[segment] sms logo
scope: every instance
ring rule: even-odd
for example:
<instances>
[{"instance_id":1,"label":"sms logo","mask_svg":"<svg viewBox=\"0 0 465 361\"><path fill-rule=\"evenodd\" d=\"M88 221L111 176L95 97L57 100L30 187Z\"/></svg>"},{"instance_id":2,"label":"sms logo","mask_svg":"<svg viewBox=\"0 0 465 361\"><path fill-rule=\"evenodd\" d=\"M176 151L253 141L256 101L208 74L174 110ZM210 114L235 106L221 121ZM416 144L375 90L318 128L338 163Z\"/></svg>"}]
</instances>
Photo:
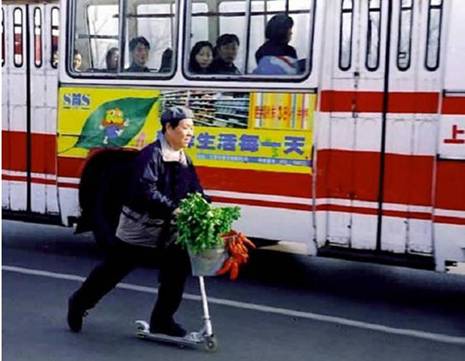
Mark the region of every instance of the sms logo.
<instances>
[{"instance_id":1,"label":"sms logo","mask_svg":"<svg viewBox=\"0 0 465 361\"><path fill-rule=\"evenodd\" d=\"M89 108L90 106L90 97L88 94L74 93L68 93L70 94L65 94L63 95L63 99L64 107L67 108Z\"/></svg>"}]
</instances>

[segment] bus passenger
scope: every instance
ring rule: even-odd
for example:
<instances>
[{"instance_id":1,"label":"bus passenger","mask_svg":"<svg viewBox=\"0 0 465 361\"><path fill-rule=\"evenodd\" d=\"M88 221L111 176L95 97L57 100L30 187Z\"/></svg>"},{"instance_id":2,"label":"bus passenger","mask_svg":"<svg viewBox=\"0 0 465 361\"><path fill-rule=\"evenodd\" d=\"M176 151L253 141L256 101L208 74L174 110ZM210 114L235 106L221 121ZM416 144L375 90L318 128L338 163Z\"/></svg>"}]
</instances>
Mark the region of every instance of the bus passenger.
<instances>
[{"instance_id":1,"label":"bus passenger","mask_svg":"<svg viewBox=\"0 0 465 361\"><path fill-rule=\"evenodd\" d=\"M82 58L82 56L80 52L76 49L75 49L73 53L73 70L76 72L81 72Z\"/></svg>"},{"instance_id":2,"label":"bus passenger","mask_svg":"<svg viewBox=\"0 0 465 361\"><path fill-rule=\"evenodd\" d=\"M235 34L223 34L217 39L215 49L215 57L210 67L210 72L220 74L232 74L237 75L241 74L238 68L235 66L234 61L237 57L238 49L240 44L239 39Z\"/></svg>"},{"instance_id":3,"label":"bus passenger","mask_svg":"<svg viewBox=\"0 0 465 361\"><path fill-rule=\"evenodd\" d=\"M131 54L132 60L130 67L125 71L132 72L148 72L150 71L146 64L148 60L149 55L150 45L146 38L142 36L138 37L134 37L129 43L129 49Z\"/></svg>"},{"instance_id":4,"label":"bus passenger","mask_svg":"<svg viewBox=\"0 0 465 361\"><path fill-rule=\"evenodd\" d=\"M211 73L210 69L213 59L213 46L210 42L206 41L198 41L193 47L190 53L189 64L189 72L196 74L204 74Z\"/></svg>"},{"instance_id":5,"label":"bus passenger","mask_svg":"<svg viewBox=\"0 0 465 361\"><path fill-rule=\"evenodd\" d=\"M255 74L265 74L269 75L274 74L297 74L298 70L297 59L297 54L295 48L289 45L292 35L292 28L294 23L292 18L285 14L277 14L270 19L265 30L265 34L267 41L256 51L255 55L257 67L254 71Z\"/></svg>"},{"instance_id":6,"label":"bus passenger","mask_svg":"<svg viewBox=\"0 0 465 361\"><path fill-rule=\"evenodd\" d=\"M167 73L171 72L172 66L173 55L173 51L171 48L167 48L163 51L162 55L161 62L159 73Z\"/></svg>"},{"instance_id":7,"label":"bus passenger","mask_svg":"<svg viewBox=\"0 0 465 361\"><path fill-rule=\"evenodd\" d=\"M116 72L118 67L119 50L117 47L113 47L108 50L105 58L106 62L106 70L110 72Z\"/></svg>"},{"instance_id":8,"label":"bus passenger","mask_svg":"<svg viewBox=\"0 0 465 361\"><path fill-rule=\"evenodd\" d=\"M58 49L53 50L52 59L51 63L52 67L57 68L59 60L59 56Z\"/></svg>"}]
</instances>

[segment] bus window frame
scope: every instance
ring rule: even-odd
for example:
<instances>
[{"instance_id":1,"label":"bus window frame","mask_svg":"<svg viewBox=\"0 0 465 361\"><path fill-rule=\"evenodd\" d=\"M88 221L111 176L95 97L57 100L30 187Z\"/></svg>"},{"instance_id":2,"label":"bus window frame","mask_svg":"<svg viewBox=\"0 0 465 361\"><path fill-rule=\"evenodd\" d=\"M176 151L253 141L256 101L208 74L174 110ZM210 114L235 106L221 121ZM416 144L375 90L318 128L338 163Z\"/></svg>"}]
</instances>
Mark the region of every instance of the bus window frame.
<instances>
[{"instance_id":1,"label":"bus window frame","mask_svg":"<svg viewBox=\"0 0 465 361\"><path fill-rule=\"evenodd\" d=\"M435 71L439 68L440 64L441 41L442 33L442 26L444 7L444 0L428 0L428 16L426 32L426 42L425 51L424 64L425 68L429 71ZM429 44L430 35L431 15L434 10L439 10L439 26L436 46L437 46L436 56L434 66L430 66L428 62L430 49L430 42ZM438 1L440 1L440 4L432 4Z\"/></svg>"},{"instance_id":2,"label":"bus window frame","mask_svg":"<svg viewBox=\"0 0 465 361\"><path fill-rule=\"evenodd\" d=\"M413 23L415 7L415 2L412 0L410 6L402 7L402 0L399 5L399 10L398 33L397 45L396 56L396 64L398 70L403 72L408 71L411 65L412 53L412 46L413 38L412 40L413 28ZM408 61L406 66L401 66L399 59L400 52L401 48L402 32L402 27L404 16L406 11L410 11L410 27L408 37L409 42L408 47Z\"/></svg>"},{"instance_id":3,"label":"bus window frame","mask_svg":"<svg viewBox=\"0 0 465 361\"><path fill-rule=\"evenodd\" d=\"M24 13L23 8L19 7L15 7L13 10L13 53L12 51L13 59L13 64L16 68L20 68L23 67L25 54L24 53L24 28L25 24ZM15 37L16 39L15 29L16 27L20 27L20 33L21 42L20 40L21 49L19 54L16 53L16 46L15 41L16 43ZM15 14L18 10L21 14L20 19L21 19L20 23L16 23ZM20 55L21 57L21 62L17 62L16 59L16 55Z\"/></svg>"},{"instance_id":4,"label":"bus window frame","mask_svg":"<svg viewBox=\"0 0 465 361\"><path fill-rule=\"evenodd\" d=\"M183 35L182 67L181 71L185 79L192 81L208 81L217 82L221 81L236 82L286 83L303 83L311 76L313 68L313 61L315 25L317 6L318 0L310 0L312 3L310 9L311 12L309 17L310 45L307 51L306 71L302 74L290 75L257 75L252 73L248 74L229 75L227 74L191 74L188 70L190 51L192 45L187 38L188 31L190 35L191 25L190 20L193 16L184 16L183 23L183 27L184 31ZM251 7L251 0L247 0L246 15L246 24L250 29ZM192 10L192 0L187 0L185 3L184 14L191 14ZM245 54L244 68L247 69L247 62L249 50L247 47ZM296 13L300 13L298 10L288 11L288 14ZM264 11L263 14L271 14L274 12L268 12ZM246 47L250 41L246 38ZM250 33L245 36L250 37ZM309 12L304 13L309 15Z\"/></svg>"},{"instance_id":5,"label":"bus window frame","mask_svg":"<svg viewBox=\"0 0 465 361\"><path fill-rule=\"evenodd\" d=\"M71 0L67 9L67 18L72 20L68 22L65 61L65 70L68 76L74 79L110 79L133 80L145 80L168 81L175 77L177 68L177 64L179 35L180 15L180 0L175 0L175 25L176 33L174 37L173 52L172 71L161 76L156 76L159 72L130 72L124 71L124 61L126 49L126 34L122 34L121 31L126 32L127 26L126 27L127 11L126 12L128 0L118 0L120 13L124 13L118 25L118 40L119 56L118 71L114 72L88 72L84 71L80 72L76 72L72 67L72 62L74 49L75 37L76 5L79 0Z\"/></svg>"},{"instance_id":6,"label":"bus window frame","mask_svg":"<svg viewBox=\"0 0 465 361\"><path fill-rule=\"evenodd\" d=\"M34 47L34 64L36 68L41 68L43 64L43 12L41 8L39 7L35 7L33 13L33 25ZM39 31L39 45L36 41L36 29L40 30ZM38 25L36 22L36 15L37 11L39 15L39 20L40 18ZM37 53L38 49L39 50L39 58L38 60ZM37 50L37 44L38 48Z\"/></svg>"}]
</instances>

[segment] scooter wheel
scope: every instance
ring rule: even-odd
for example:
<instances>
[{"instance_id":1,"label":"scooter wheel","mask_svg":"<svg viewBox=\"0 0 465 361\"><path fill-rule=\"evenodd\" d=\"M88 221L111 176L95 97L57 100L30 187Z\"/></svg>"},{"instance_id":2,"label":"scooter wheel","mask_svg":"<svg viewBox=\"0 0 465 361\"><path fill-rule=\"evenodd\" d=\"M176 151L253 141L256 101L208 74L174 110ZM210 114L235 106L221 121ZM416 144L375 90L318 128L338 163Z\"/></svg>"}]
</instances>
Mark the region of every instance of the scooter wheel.
<instances>
[{"instance_id":1,"label":"scooter wheel","mask_svg":"<svg viewBox=\"0 0 465 361\"><path fill-rule=\"evenodd\" d=\"M216 337L214 336L209 336L205 338L204 345L206 351L210 352L214 352L216 351L218 347L218 343Z\"/></svg>"}]
</instances>

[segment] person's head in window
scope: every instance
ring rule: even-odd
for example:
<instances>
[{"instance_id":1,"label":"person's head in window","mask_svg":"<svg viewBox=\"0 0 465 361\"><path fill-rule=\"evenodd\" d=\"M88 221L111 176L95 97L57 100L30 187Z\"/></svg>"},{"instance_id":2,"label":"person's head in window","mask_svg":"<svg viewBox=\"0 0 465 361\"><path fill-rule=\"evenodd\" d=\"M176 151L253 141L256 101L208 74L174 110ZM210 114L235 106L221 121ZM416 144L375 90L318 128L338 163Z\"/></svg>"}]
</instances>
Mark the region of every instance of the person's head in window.
<instances>
[{"instance_id":1,"label":"person's head in window","mask_svg":"<svg viewBox=\"0 0 465 361\"><path fill-rule=\"evenodd\" d=\"M234 34L223 34L217 39L215 49L215 58L211 66L211 73L234 74L240 74L239 69L235 66L234 62L237 56L240 43L238 37Z\"/></svg>"},{"instance_id":2,"label":"person's head in window","mask_svg":"<svg viewBox=\"0 0 465 361\"><path fill-rule=\"evenodd\" d=\"M73 70L77 72L80 72L81 70L82 60L82 56L80 52L76 49L75 49L73 53Z\"/></svg>"},{"instance_id":3,"label":"person's head in window","mask_svg":"<svg viewBox=\"0 0 465 361\"><path fill-rule=\"evenodd\" d=\"M150 71L146 65L149 55L150 45L148 41L145 37L141 36L140 37L136 37L132 39L129 43L129 50L131 54L132 60L130 67L129 66L128 71L135 72L141 72Z\"/></svg>"},{"instance_id":4,"label":"person's head in window","mask_svg":"<svg viewBox=\"0 0 465 361\"><path fill-rule=\"evenodd\" d=\"M189 72L194 73L209 73L209 68L212 63L213 59L213 47L211 43L207 41L198 41L193 47L190 53L189 64Z\"/></svg>"},{"instance_id":5,"label":"person's head in window","mask_svg":"<svg viewBox=\"0 0 465 361\"><path fill-rule=\"evenodd\" d=\"M297 58L297 53L294 47L288 45L292 36L292 30L294 23L293 19L289 16L283 13L274 15L268 22L265 31L265 36L267 40L263 45L259 47L255 54L257 65L260 66L260 60L265 57L290 57L293 63Z\"/></svg>"},{"instance_id":6,"label":"person's head in window","mask_svg":"<svg viewBox=\"0 0 465 361\"><path fill-rule=\"evenodd\" d=\"M166 48L163 52L162 54L161 63L159 71L161 73L167 73L171 72L172 66L173 54L173 50L170 48Z\"/></svg>"},{"instance_id":7,"label":"person's head in window","mask_svg":"<svg viewBox=\"0 0 465 361\"><path fill-rule=\"evenodd\" d=\"M105 60L106 62L106 69L113 72L117 71L118 66L119 50L117 47L111 47L107 52Z\"/></svg>"},{"instance_id":8,"label":"person's head in window","mask_svg":"<svg viewBox=\"0 0 465 361\"><path fill-rule=\"evenodd\" d=\"M59 54L57 49L53 51L51 64L53 68L57 68L59 60Z\"/></svg>"},{"instance_id":9,"label":"person's head in window","mask_svg":"<svg viewBox=\"0 0 465 361\"><path fill-rule=\"evenodd\" d=\"M265 37L272 42L278 44L287 44L290 42L292 35L292 30L294 23L293 19L289 16L285 14L275 14L268 22L265 31Z\"/></svg>"}]
</instances>

